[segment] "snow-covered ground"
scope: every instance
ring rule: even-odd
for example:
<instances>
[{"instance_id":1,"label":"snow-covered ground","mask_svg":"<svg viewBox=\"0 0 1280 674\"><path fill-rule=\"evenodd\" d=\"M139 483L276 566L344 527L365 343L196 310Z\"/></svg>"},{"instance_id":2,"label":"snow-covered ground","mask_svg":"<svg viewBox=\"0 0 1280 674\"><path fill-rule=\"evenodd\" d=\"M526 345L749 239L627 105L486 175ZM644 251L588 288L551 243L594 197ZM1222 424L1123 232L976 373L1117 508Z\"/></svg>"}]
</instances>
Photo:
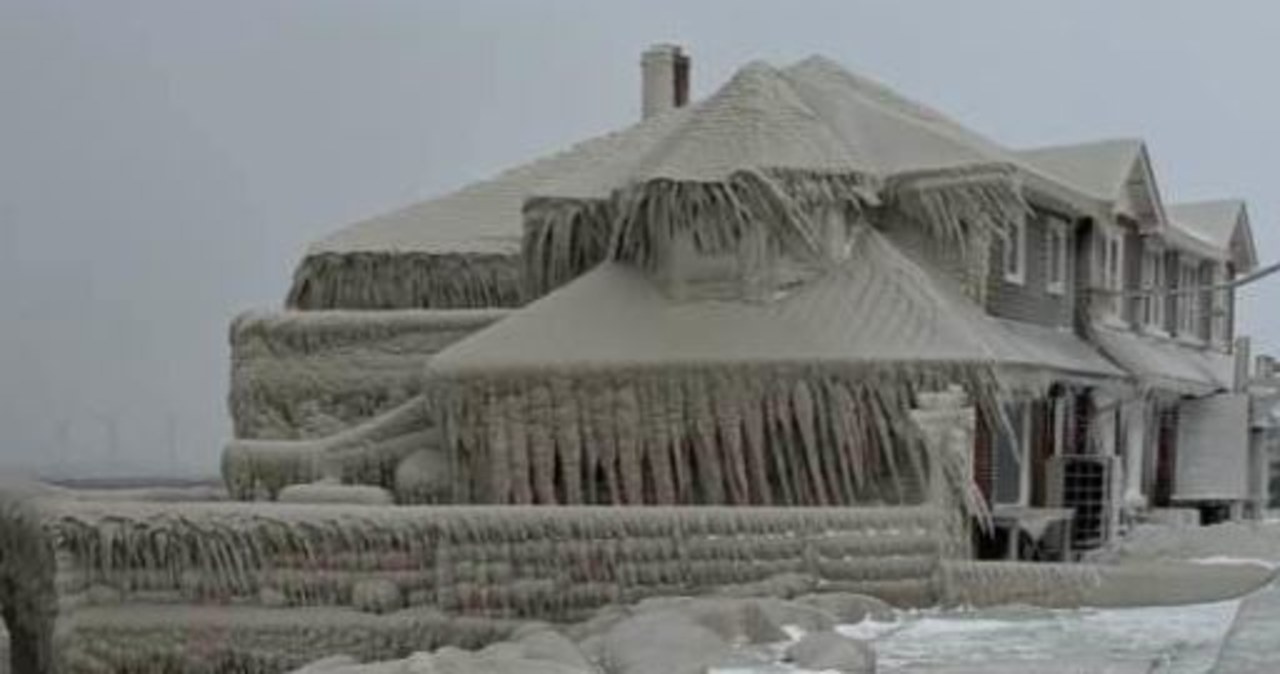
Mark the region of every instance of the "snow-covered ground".
<instances>
[{"instance_id":1,"label":"snow-covered ground","mask_svg":"<svg viewBox=\"0 0 1280 674\"><path fill-rule=\"evenodd\" d=\"M1239 600L1172 607L1109 609L1053 610L1025 607L1003 607L974 611L925 611L900 613L895 622L868 622L837 627L837 632L875 644L878 674L1010 673L1071 674L1203 674L1211 669L1240 604ZM807 671L781 663L771 667L714 669L714 674L801 674Z\"/></svg>"},{"instance_id":2,"label":"snow-covered ground","mask_svg":"<svg viewBox=\"0 0 1280 674\"><path fill-rule=\"evenodd\" d=\"M1156 672L1186 674L1207 672L1212 666L1240 603L1232 601L1184 606L1094 610L1046 610L1030 608L1001 608L969 612L924 612L904 615L896 626L865 624L840 628L841 632L853 637L872 637L878 654L879 671L886 673L969 671L1051 672L1072 671Z\"/></svg>"}]
</instances>

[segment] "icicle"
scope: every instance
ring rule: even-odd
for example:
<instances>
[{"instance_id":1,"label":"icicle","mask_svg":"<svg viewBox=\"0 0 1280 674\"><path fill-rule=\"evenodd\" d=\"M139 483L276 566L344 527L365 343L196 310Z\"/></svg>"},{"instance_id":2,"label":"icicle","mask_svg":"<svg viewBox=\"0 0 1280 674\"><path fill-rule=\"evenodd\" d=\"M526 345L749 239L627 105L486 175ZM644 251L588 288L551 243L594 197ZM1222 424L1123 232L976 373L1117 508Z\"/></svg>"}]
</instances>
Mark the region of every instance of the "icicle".
<instances>
[{"instance_id":1,"label":"icicle","mask_svg":"<svg viewBox=\"0 0 1280 674\"><path fill-rule=\"evenodd\" d=\"M799 440L802 446L804 462L808 469L810 484L818 505L827 505L831 503L823 474L825 469L820 458L819 438L815 424L815 414L813 397L804 378L797 378L792 387L791 398L791 408L799 434Z\"/></svg>"},{"instance_id":2,"label":"icicle","mask_svg":"<svg viewBox=\"0 0 1280 674\"><path fill-rule=\"evenodd\" d=\"M744 422L744 443L748 460L748 471L752 488L753 503L761 505L773 505L774 496L769 477L770 468L766 455L766 417L762 394L763 388L756 378L744 378L740 383L742 387L736 401L740 409L740 415Z\"/></svg>"},{"instance_id":3,"label":"icicle","mask_svg":"<svg viewBox=\"0 0 1280 674\"><path fill-rule=\"evenodd\" d=\"M700 489L702 499L698 502L708 504L726 504L725 493L724 467L716 436L716 422L710 397L712 393L707 377L704 373L697 372L684 379L689 402L695 455L697 463L697 485Z\"/></svg>"},{"instance_id":4,"label":"icicle","mask_svg":"<svg viewBox=\"0 0 1280 674\"><path fill-rule=\"evenodd\" d=\"M579 418L581 410L573 393L571 381L564 376L552 375L551 384L553 403L555 444L561 467L565 503L574 505L583 503L583 458L583 434Z\"/></svg>"},{"instance_id":5,"label":"icicle","mask_svg":"<svg viewBox=\"0 0 1280 674\"><path fill-rule=\"evenodd\" d=\"M739 393L742 385L735 379L724 374L713 378L712 396L713 410L718 429L720 452L726 468L729 502L733 504L747 505L751 503L748 485L748 461L744 444Z\"/></svg>"},{"instance_id":6,"label":"icicle","mask_svg":"<svg viewBox=\"0 0 1280 674\"><path fill-rule=\"evenodd\" d=\"M828 401L832 408L831 412L834 429L836 450L841 479L852 503L857 500L857 495L864 484L862 450L864 438L856 419L858 412L853 399L845 385L839 382L830 382L829 386Z\"/></svg>"},{"instance_id":7,"label":"icicle","mask_svg":"<svg viewBox=\"0 0 1280 674\"><path fill-rule=\"evenodd\" d=\"M768 421L767 426L769 446L781 492L781 502L786 505L803 505L807 503L803 493L800 489L800 481L796 479L791 460L793 455L794 445L791 438L791 417L788 410L787 394L784 382L771 382L765 385L763 400Z\"/></svg>"},{"instance_id":8,"label":"icicle","mask_svg":"<svg viewBox=\"0 0 1280 674\"><path fill-rule=\"evenodd\" d=\"M486 407L487 451L483 453L487 458L486 464L487 476L471 474L470 479L474 481L483 481L487 486L486 492L493 501L499 503L509 503L513 493L513 480L518 479L518 475L513 475L511 445L505 421L507 413L505 400L490 386L484 395L483 403Z\"/></svg>"},{"instance_id":9,"label":"icicle","mask_svg":"<svg viewBox=\"0 0 1280 674\"><path fill-rule=\"evenodd\" d=\"M508 386L503 396L504 413L502 421L509 445L511 472L511 503L520 505L533 503L533 479L530 462L529 440L526 392L519 386Z\"/></svg>"},{"instance_id":10,"label":"icicle","mask_svg":"<svg viewBox=\"0 0 1280 674\"><path fill-rule=\"evenodd\" d=\"M549 386L543 383L533 382L530 386L528 406L527 410L530 448L533 461L533 477L537 502L541 504L553 504L557 503L555 479L555 449L550 425L555 417Z\"/></svg>"},{"instance_id":11,"label":"icicle","mask_svg":"<svg viewBox=\"0 0 1280 674\"><path fill-rule=\"evenodd\" d=\"M609 429L605 425L605 412L607 408L602 383L597 379L588 377L577 381L578 406L582 413L581 421L584 439L585 461L586 502L593 504L602 503L599 476L608 469L603 465L606 440L605 436Z\"/></svg>"},{"instance_id":12,"label":"icicle","mask_svg":"<svg viewBox=\"0 0 1280 674\"><path fill-rule=\"evenodd\" d=\"M647 429L647 438L645 442L646 455L653 480L653 495L655 503L661 505L672 505L676 503L677 488L672 470L672 440L669 423L667 417L665 386L661 378L652 376L644 378L641 399L642 419Z\"/></svg>"},{"instance_id":13,"label":"icicle","mask_svg":"<svg viewBox=\"0 0 1280 674\"><path fill-rule=\"evenodd\" d=\"M441 255L417 252L344 252L311 254L297 267L286 304L293 309L379 309L503 307L519 306L522 301L522 275L517 255L478 254L472 255L450 254Z\"/></svg>"},{"instance_id":14,"label":"icicle","mask_svg":"<svg viewBox=\"0 0 1280 674\"><path fill-rule=\"evenodd\" d=\"M669 461L674 468L677 503L693 503L694 493L693 481L695 478L688 455L689 433L688 429L683 381L679 377L672 375L663 380L665 391L664 399L666 411L665 416L669 437L670 457Z\"/></svg>"},{"instance_id":15,"label":"icicle","mask_svg":"<svg viewBox=\"0 0 1280 674\"><path fill-rule=\"evenodd\" d=\"M615 495L615 502L624 502L629 505L639 505L644 503L643 480L640 439L642 420L640 413L640 406L636 391L637 383L620 380L615 383L615 406L613 415L616 422L618 465L621 476L623 499L618 499Z\"/></svg>"},{"instance_id":16,"label":"icicle","mask_svg":"<svg viewBox=\"0 0 1280 674\"><path fill-rule=\"evenodd\" d=\"M609 377L600 377L601 386L600 391L598 424L600 424L602 444L601 451L601 460L608 492L608 503L624 503L619 461L620 457L618 405L618 382Z\"/></svg>"}]
</instances>

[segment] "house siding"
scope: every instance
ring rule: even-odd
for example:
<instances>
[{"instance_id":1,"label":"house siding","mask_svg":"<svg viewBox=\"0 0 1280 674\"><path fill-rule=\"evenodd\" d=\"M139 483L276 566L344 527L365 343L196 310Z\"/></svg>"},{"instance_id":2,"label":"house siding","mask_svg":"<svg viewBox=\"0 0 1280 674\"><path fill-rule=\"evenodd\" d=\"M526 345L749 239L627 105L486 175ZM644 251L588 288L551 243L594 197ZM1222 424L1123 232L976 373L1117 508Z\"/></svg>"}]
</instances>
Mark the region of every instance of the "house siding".
<instances>
[{"instance_id":1,"label":"house siding","mask_svg":"<svg viewBox=\"0 0 1280 674\"><path fill-rule=\"evenodd\" d=\"M961 284L965 284L966 266L956 246L942 244L922 230L919 226L907 221L895 221L884 233L888 239L916 261L933 271L939 272ZM993 257L991 264L997 264L998 260Z\"/></svg>"},{"instance_id":2,"label":"house siding","mask_svg":"<svg viewBox=\"0 0 1280 674\"><path fill-rule=\"evenodd\" d=\"M1051 327L1069 327L1073 325L1075 274L1075 247L1073 243L1073 228L1070 222L1063 221L1067 231L1064 293L1060 294L1050 293L1047 288L1048 264L1047 232L1052 217L1038 210L1026 223L1026 267L1023 283L1012 283L1005 280L1000 262L1003 258L1003 241L994 242L987 291L989 313L999 317Z\"/></svg>"}]
</instances>

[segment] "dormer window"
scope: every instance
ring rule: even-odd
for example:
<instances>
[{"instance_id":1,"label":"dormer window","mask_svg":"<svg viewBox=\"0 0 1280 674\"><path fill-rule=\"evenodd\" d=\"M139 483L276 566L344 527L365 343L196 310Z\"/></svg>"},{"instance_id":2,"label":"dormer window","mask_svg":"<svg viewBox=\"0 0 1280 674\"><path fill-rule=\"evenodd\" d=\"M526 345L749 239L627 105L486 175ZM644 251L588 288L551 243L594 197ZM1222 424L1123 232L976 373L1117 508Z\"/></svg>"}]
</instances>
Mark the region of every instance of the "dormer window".
<instances>
[{"instance_id":1,"label":"dormer window","mask_svg":"<svg viewBox=\"0 0 1280 674\"><path fill-rule=\"evenodd\" d=\"M1003 258L1002 262L1003 276L1006 282L1018 284L1024 283L1026 262L1026 220L1018 220L1009 225L1006 230L1003 243Z\"/></svg>"}]
</instances>

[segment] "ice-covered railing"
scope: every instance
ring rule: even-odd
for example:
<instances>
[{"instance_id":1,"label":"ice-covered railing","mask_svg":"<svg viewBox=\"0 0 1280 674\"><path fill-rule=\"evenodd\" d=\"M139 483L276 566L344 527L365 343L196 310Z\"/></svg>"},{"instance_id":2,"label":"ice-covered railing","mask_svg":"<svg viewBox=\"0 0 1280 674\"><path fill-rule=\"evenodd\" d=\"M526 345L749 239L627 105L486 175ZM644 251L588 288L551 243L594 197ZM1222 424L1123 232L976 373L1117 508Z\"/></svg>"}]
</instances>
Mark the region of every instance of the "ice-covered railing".
<instances>
[{"instance_id":1,"label":"ice-covered railing","mask_svg":"<svg viewBox=\"0 0 1280 674\"><path fill-rule=\"evenodd\" d=\"M322 311L251 312L238 316L230 327L231 367L229 402L237 439L292 439L325 437L355 425L406 402L420 392L425 362L432 354L507 315L507 310L470 310Z\"/></svg>"},{"instance_id":2,"label":"ice-covered railing","mask_svg":"<svg viewBox=\"0 0 1280 674\"><path fill-rule=\"evenodd\" d=\"M275 498L283 487L326 479L352 484L370 485L391 488L401 464L414 452L441 451L438 434L429 417L425 397L417 396L376 418L325 438L302 440L234 440L225 448L222 460L223 478L232 497L243 500ZM428 494L419 500L430 500Z\"/></svg>"},{"instance_id":3,"label":"ice-covered railing","mask_svg":"<svg viewBox=\"0 0 1280 674\"><path fill-rule=\"evenodd\" d=\"M954 520L932 507L826 508L389 507L227 503L173 504L73 501L56 495L9 490L0 495L0 606L5 606L16 659L30 664L19 671L48 672L57 663L80 662L89 671L185 671L197 657L206 671L281 671L338 651L364 658L502 636L507 621L518 618L573 620L604 604L635 601L646 596L699 593L790 572L817 576L832 588L872 594L908 606L934 603L939 559L959 548L948 541L965 533L949 530ZM459 627L441 615L485 618Z\"/></svg>"}]
</instances>

